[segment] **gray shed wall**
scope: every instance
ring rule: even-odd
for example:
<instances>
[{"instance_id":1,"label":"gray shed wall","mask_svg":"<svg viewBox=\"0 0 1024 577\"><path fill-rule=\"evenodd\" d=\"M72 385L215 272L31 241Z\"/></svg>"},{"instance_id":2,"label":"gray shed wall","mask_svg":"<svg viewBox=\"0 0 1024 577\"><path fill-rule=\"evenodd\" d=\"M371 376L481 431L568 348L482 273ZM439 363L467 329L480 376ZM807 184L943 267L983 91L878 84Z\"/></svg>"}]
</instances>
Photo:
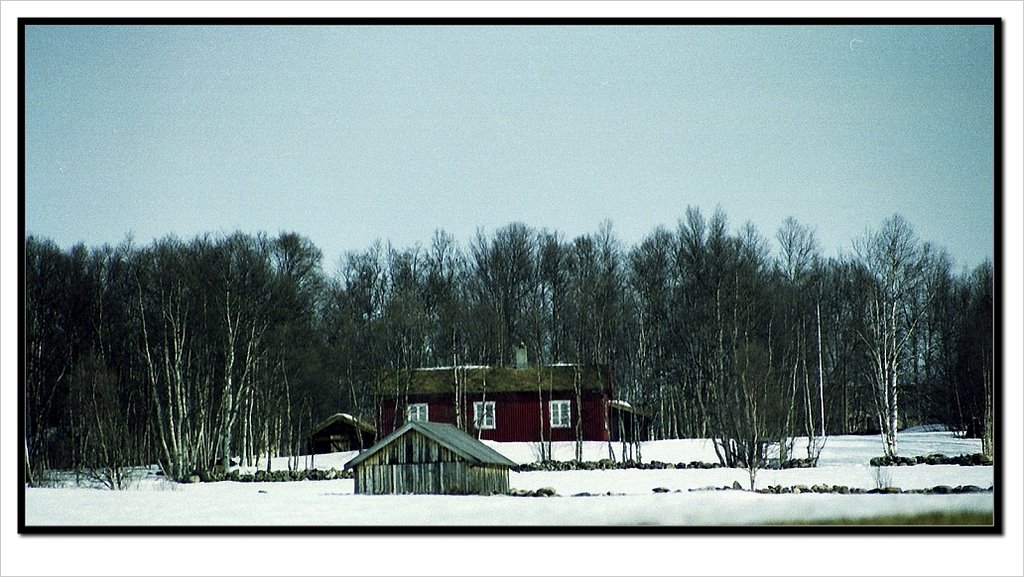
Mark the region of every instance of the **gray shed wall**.
<instances>
[{"instance_id":1,"label":"gray shed wall","mask_svg":"<svg viewBox=\"0 0 1024 577\"><path fill-rule=\"evenodd\" d=\"M354 467L355 493L363 494L503 494L508 492L509 480L509 467L498 465L473 465L456 453L415 431L409 431L361 463Z\"/></svg>"}]
</instances>

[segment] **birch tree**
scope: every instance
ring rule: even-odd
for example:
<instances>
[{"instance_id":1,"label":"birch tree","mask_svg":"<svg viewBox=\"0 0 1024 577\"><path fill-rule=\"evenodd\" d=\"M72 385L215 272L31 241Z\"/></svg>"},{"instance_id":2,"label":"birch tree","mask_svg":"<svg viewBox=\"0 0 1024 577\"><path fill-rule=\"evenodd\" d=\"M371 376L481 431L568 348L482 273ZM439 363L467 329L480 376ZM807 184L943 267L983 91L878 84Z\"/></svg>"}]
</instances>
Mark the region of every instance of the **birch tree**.
<instances>
[{"instance_id":1,"label":"birch tree","mask_svg":"<svg viewBox=\"0 0 1024 577\"><path fill-rule=\"evenodd\" d=\"M884 453L889 458L898 456L897 433L900 424L900 403L901 383L909 363L909 346L926 307L914 307L915 299L930 300L930 295L920 293L927 290L926 275L930 260L930 248L920 243L910 224L901 216L895 215L885 221L880 229L869 232L854 244L868 288L862 311L864 323L858 335L869 351L872 363L871 372L868 376L872 384L875 407L882 438Z\"/></svg>"},{"instance_id":2,"label":"birch tree","mask_svg":"<svg viewBox=\"0 0 1024 577\"><path fill-rule=\"evenodd\" d=\"M983 453L990 456L994 455L995 427L994 389L997 368L995 364L994 349L994 294L996 279L996 274L991 261L986 261L977 267L970 277L971 289L971 299L969 307L969 318L965 331L968 335L969 343L964 346L963 353L969 366L974 369L968 372L968 381L965 385L980 402L976 411L981 413L982 429L981 433Z\"/></svg>"},{"instance_id":3,"label":"birch tree","mask_svg":"<svg viewBox=\"0 0 1024 577\"><path fill-rule=\"evenodd\" d=\"M820 267L817 241L813 230L789 216L775 235L780 249L779 271L784 282L782 295L783 351L783 361L789 369L789 402L786 409L783 433L791 439L780 439L780 461L788 460L792 436L795 429L790 423L796 416L795 401L799 390L803 401L802 411L803 431L808 440L806 457L815 463L824 443L824 389L821 346L820 313L821 290L818 271Z\"/></svg>"}]
</instances>

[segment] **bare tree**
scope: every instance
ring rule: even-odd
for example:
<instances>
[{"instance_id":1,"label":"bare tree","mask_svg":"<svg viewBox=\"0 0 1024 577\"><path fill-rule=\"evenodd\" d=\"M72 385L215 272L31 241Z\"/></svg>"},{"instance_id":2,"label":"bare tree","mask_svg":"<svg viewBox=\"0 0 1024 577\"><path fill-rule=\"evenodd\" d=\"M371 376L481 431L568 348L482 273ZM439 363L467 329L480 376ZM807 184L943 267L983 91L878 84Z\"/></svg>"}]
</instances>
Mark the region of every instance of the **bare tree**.
<instances>
[{"instance_id":1,"label":"bare tree","mask_svg":"<svg viewBox=\"0 0 1024 577\"><path fill-rule=\"evenodd\" d=\"M122 403L117 389L116 374L103 365L103 359L91 352L80 360L71 378L72 397L76 402L76 412L72 415L78 434L75 441L78 445L79 469L86 477L114 490L126 488L132 477L132 436L128 429L128 408Z\"/></svg>"},{"instance_id":2,"label":"bare tree","mask_svg":"<svg viewBox=\"0 0 1024 577\"><path fill-rule=\"evenodd\" d=\"M780 439L780 461L787 460L795 429L790 424L795 415L795 401L798 390L802 392L803 432L807 439L807 458L815 463L824 445L824 389L821 346L820 305L821 296L818 249L818 244L813 230L789 216L777 232L776 239L780 248L779 270L784 284L782 294L783 322L784 361L790 368L789 403L782 434L789 437ZM816 375L812 377L810 367L817 365ZM812 332L816 337L817 347L812 346ZM811 319L816 322L812 329Z\"/></svg>"},{"instance_id":3,"label":"bare tree","mask_svg":"<svg viewBox=\"0 0 1024 577\"><path fill-rule=\"evenodd\" d=\"M990 261L986 261L975 269L971 277L971 299L969 320L965 330L969 335L969 342L966 346L967 365L978 368L969 373L970 379L968 386L973 392L981 388L980 395L982 427L982 452L989 456L994 455L995 431L995 420L993 396L994 379L996 367L994 363L994 307L995 271Z\"/></svg>"},{"instance_id":4,"label":"bare tree","mask_svg":"<svg viewBox=\"0 0 1024 577\"><path fill-rule=\"evenodd\" d=\"M634 352L635 406L641 410L651 413L659 407L657 400L663 398L667 391L668 360L671 356L670 326L674 318L670 308L671 297L673 289L672 266L672 255L675 250L673 237L665 228L659 228L629 253L628 264L629 287L632 293L630 301L633 306L632 314L637 326L635 344L632 348ZM665 411L658 411L659 420L663 421Z\"/></svg>"},{"instance_id":5,"label":"bare tree","mask_svg":"<svg viewBox=\"0 0 1024 577\"><path fill-rule=\"evenodd\" d=\"M920 243L910 224L898 214L885 221L881 229L869 232L853 246L860 259L869 289L863 312L864 324L859 336L868 349L872 360L871 380L873 387L875 406L882 437L884 453L889 457L897 456L897 433L900 423L900 407L901 379L909 362L909 345L925 309L912 306L916 299L929 300L931 295L921 293L928 290L926 275L930 259L929 247Z\"/></svg>"},{"instance_id":6,"label":"bare tree","mask_svg":"<svg viewBox=\"0 0 1024 577\"><path fill-rule=\"evenodd\" d=\"M505 365L511 362L513 344L522 340L517 337L524 328L521 321L528 296L535 288L535 235L530 228L521 223L514 222L497 230L491 239L487 239L482 230L478 230L477 234L470 246L478 302L491 321L489 330L485 329L481 336L491 345L485 347L496 364Z\"/></svg>"}]
</instances>

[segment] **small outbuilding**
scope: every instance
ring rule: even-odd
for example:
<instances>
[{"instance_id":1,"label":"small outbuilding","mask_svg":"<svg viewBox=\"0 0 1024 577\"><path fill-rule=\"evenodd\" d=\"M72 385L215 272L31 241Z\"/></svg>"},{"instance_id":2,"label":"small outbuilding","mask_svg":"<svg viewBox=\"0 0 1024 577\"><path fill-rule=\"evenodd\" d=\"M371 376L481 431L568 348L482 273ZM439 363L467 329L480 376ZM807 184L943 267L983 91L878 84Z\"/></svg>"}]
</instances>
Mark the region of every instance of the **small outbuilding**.
<instances>
[{"instance_id":1,"label":"small outbuilding","mask_svg":"<svg viewBox=\"0 0 1024 577\"><path fill-rule=\"evenodd\" d=\"M356 450L369 446L376 437L376 430L373 425L346 413L336 413L317 424L308 439L308 451L312 454L320 454Z\"/></svg>"},{"instance_id":2,"label":"small outbuilding","mask_svg":"<svg viewBox=\"0 0 1024 577\"><path fill-rule=\"evenodd\" d=\"M347 463L345 469L354 469L355 494L506 494L509 488L509 469L516 464L485 444L452 425L432 422L410 421Z\"/></svg>"}]
</instances>

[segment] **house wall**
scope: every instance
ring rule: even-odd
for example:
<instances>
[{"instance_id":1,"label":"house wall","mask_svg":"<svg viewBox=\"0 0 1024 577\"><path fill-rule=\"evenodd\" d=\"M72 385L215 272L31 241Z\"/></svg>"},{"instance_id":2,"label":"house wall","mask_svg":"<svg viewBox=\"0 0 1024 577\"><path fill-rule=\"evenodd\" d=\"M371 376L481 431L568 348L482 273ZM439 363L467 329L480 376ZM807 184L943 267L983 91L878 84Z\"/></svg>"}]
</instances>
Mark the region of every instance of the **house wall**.
<instances>
[{"instance_id":1,"label":"house wall","mask_svg":"<svg viewBox=\"0 0 1024 577\"><path fill-rule=\"evenodd\" d=\"M355 492L361 494L503 494L508 492L509 476L508 467L493 465L477 466L465 461L456 453L415 431L409 431L365 460L354 468Z\"/></svg>"},{"instance_id":2,"label":"house wall","mask_svg":"<svg viewBox=\"0 0 1024 577\"><path fill-rule=\"evenodd\" d=\"M481 394L466 395L462 404L463 422L467 424L464 428L476 437L478 432L471 428L474 401L495 401L495 428L479 431L480 439L504 442L540 442L542 430L544 440L559 441L576 441L575 422L581 410L572 391L544 393L542 401L536 393L504 393L488 394L485 399ZM605 427L606 395L586 392L582 397L583 440L606 441L609 437ZM409 403L428 403L428 421L456 424L455 402L451 396L432 395L428 396L409 395ZM405 405L398 405L397 421L394 399L387 399L381 403L378 429L383 437L405 423ZM551 428L550 423L550 413L549 404L550 400L567 400L571 402L572 424L569 428Z\"/></svg>"}]
</instances>

